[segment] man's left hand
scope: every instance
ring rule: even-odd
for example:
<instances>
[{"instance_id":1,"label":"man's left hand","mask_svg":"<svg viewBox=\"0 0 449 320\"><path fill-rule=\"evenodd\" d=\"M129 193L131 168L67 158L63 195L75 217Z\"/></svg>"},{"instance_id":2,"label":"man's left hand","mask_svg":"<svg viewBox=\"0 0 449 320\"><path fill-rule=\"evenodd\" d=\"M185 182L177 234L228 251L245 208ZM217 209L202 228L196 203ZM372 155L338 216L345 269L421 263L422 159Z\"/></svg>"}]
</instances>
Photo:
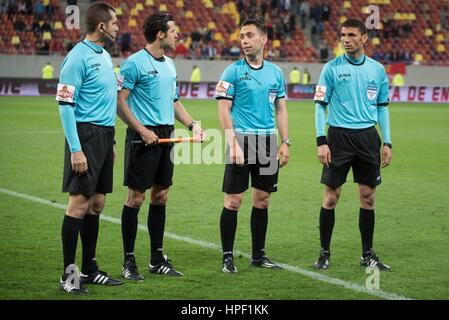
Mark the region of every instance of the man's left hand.
<instances>
[{"instance_id":1,"label":"man's left hand","mask_svg":"<svg viewBox=\"0 0 449 320\"><path fill-rule=\"evenodd\" d=\"M287 165L289 158L289 148L285 143L281 143L281 145L278 150L278 155L279 163L280 167Z\"/></svg>"},{"instance_id":2,"label":"man's left hand","mask_svg":"<svg viewBox=\"0 0 449 320\"><path fill-rule=\"evenodd\" d=\"M382 151L382 168L383 168L387 167L390 163L392 158L392 151L390 147L388 146L383 146Z\"/></svg>"},{"instance_id":3,"label":"man's left hand","mask_svg":"<svg viewBox=\"0 0 449 320\"><path fill-rule=\"evenodd\" d=\"M194 138L198 139L199 142L203 142L205 140L206 136L205 132L202 130L201 126L197 123L195 123L192 128L193 136Z\"/></svg>"}]
</instances>

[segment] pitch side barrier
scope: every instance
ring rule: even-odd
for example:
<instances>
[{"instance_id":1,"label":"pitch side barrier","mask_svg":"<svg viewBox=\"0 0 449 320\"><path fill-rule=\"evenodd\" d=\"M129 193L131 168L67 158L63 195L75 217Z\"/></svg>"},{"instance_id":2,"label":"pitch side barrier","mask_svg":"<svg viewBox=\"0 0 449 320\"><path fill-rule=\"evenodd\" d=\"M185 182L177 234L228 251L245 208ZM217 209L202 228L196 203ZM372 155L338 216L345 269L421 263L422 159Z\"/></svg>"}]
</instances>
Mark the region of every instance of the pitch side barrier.
<instances>
[{"instance_id":1,"label":"pitch side barrier","mask_svg":"<svg viewBox=\"0 0 449 320\"><path fill-rule=\"evenodd\" d=\"M58 80L50 80L22 78L0 78L0 96L37 96L56 95ZM433 103L442 103L449 104L449 86L406 86L402 87L390 87L390 102L396 102ZM179 94L182 99L213 99L214 97L216 82L210 82L193 83L189 82L178 82L178 88ZM315 84L305 85L295 84L287 84L287 100L312 100L315 92Z\"/></svg>"}]
</instances>

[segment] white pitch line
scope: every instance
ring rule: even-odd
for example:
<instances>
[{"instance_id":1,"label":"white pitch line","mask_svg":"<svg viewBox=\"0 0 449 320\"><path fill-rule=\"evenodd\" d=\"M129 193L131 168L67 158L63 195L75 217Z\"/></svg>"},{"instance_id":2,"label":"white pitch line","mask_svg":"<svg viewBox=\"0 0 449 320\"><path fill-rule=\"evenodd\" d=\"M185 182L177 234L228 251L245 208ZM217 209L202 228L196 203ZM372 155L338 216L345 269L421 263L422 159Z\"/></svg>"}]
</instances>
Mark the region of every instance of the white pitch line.
<instances>
[{"instance_id":1,"label":"white pitch line","mask_svg":"<svg viewBox=\"0 0 449 320\"><path fill-rule=\"evenodd\" d=\"M360 293L362 293L389 300L411 300L411 299L395 293L378 290L370 289L355 283L332 277L291 265L285 264L279 264L287 270L322 282L339 286ZM60 209L66 209L66 205L54 202L33 196L17 192L2 188L0 188L0 193L1 193L31 201L42 204L47 205ZM185 236L178 235L170 232L165 232L165 236L169 238L206 248L221 251L221 246L213 243L195 239ZM121 224L121 220L113 217L102 214L100 219L119 225ZM235 253L244 257L248 258L252 257L249 254L236 251ZM141 224L137 225L139 230L147 231L147 226Z\"/></svg>"}]
</instances>

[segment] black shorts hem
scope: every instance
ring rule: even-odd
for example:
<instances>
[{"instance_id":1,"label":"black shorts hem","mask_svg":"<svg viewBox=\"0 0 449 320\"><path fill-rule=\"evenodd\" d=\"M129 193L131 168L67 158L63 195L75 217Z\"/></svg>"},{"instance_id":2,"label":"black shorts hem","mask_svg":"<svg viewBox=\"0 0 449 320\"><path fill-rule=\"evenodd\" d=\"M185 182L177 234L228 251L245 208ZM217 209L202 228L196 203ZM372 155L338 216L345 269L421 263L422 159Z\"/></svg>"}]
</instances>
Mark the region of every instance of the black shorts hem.
<instances>
[{"instance_id":1,"label":"black shorts hem","mask_svg":"<svg viewBox=\"0 0 449 320\"><path fill-rule=\"evenodd\" d=\"M266 188L266 187L253 184L251 186L252 188L256 188L260 190L264 191L268 193L274 193L278 191L278 189L276 188Z\"/></svg>"},{"instance_id":2,"label":"black shorts hem","mask_svg":"<svg viewBox=\"0 0 449 320\"><path fill-rule=\"evenodd\" d=\"M372 181L368 182L366 181L354 180L354 183L356 183L360 185L365 185L370 187L374 189L375 188L383 182L381 180L373 183Z\"/></svg>"},{"instance_id":3,"label":"black shorts hem","mask_svg":"<svg viewBox=\"0 0 449 320\"><path fill-rule=\"evenodd\" d=\"M346 180L342 181L343 182L333 183L333 184L327 181L321 180L320 183L328 187L333 190L335 190L340 187L344 185L346 182Z\"/></svg>"},{"instance_id":4,"label":"black shorts hem","mask_svg":"<svg viewBox=\"0 0 449 320\"><path fill-rule=\"evenodd\" d=\"M223 193L230 194L239 194L243 193L247 191L249 187L247 186L244 188L237 189L227 188L223 187L222 190Z\"/></svg>"}]
</instances>

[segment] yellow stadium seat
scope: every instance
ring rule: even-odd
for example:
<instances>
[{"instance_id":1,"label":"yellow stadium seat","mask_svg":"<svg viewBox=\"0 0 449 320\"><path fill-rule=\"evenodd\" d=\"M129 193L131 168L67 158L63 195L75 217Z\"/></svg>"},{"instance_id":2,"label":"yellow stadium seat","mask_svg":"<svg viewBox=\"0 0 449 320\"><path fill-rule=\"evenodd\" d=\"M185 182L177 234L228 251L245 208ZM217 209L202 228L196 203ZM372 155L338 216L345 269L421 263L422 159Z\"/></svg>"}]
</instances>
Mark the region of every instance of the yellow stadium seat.
<instances>
[{"instance_id":1,"label":"yellow stadium seat","mask_svg":"<svg viewBox=\"0 0 449 320\"><path fill-rule=\"evenodd\" d=\"M444 35L442 34L438 34L436 38L437 41L440 42L444 41Z\"/></svg>"},{"instance_id":2,"label":"yellow stadium seat","mask_svg":"<svg viewBox=\"0 0 449 320\"><path fill-rule=\"evenodd\" d=\"M141 3L136 3L136 4L135 8L139 11L144 10L143 4Z\"/></svg>"},{"instance_id":3,"label":"yellow stadium seat","mask_svg":"<svg viewBox=\"0 0 449 320\"><path fill-rule=\"evenodd\" d=\"M343 7L344 9L348 9L351 8L351 2L346 0L345 2L344 0Z\"/></svg>"},{"instance_id":4,"label":"yellow stadium seat","mask_svg":"<svg viewBox=\"0 0 449 320\"><path fill-rule=\"evenodd\" d=\"M50 0L43 0L42 3L45 7L46 6L50 3Z\"/></svg>"},{"instance_id":5,"label":"yellow stadium seat","mask_svg":"<svg viewBox=\"0 0 449 320\"><path fill-rule=\"evenodd\" d=\"M223 14L229 14L230 12L229 13L229 8L228 4L224 4L221 8L220 13Z\"/></svg>"},{"instance_id":6,"label":"yellow stadium seat","mask_svg":"<svg viewBox=\"0 0 449 320\"><path fill-rule=\"evenodd\" d=\"M239 40L239 36L238 33L235 32L231 34L228 39L230 43L231 42L237 42Z\"/></svg>"},{"instance_id":7,"label":"yellow stadium seat","mask_svg":"<svg viewBox=\"0 0 449 320\"><path fill-rule=\"evenodd\" d=\"M213 4L212 1L208 0L204 0L203 2L205 7L208 8L213 8Z\"/></svg>"},{"instance_id":8,"label":"yellow stadium seat","mask_svg":"<svg viewBox=\"0 0 449 320\"><path fill-rule=\"evenodd\" d=\"M191 10L187 10L189 11L186 11L185 16L187 18L193 18L193 12Z\"/></svg>"},{"instance_id":9,"label":"yellow stadium seat","mask_svg":"<svg viewBox=\"0 0 449 320\"><path fill-rule=\"evenodd\" d=\"M437 52L445 52L445 48L444 44L441 44L441 43L437 45Z\"/></svg>"},{"instance_id":10,"label":"yellow stadium seat","mask_svg":"<svg viewBox=\"0 0 449 320\"><path fill-rule=\"evenodd\" d=\"M154 6L154 0L146 0L145 5L148 6Z\"/></svg>"},{"instance_id":11,"label":"yellow stadium seat","mask_svg":"<svg viewBox=\"0 0 449 320\"><path fill-rule=\"evenodd\" d=\"M346 16L341 16L339 19L339 23L341 24L348 19L347 18Z\"/></svg>"},{"instance_id":12,"label":"yellow stadium seat","mask_svg":"<svg viewBox=\"0 0 449 320\"><path fill-rule=\"evenodd\" d=\"M119 16L123 14L123 11L121 7L118 7L114 9L116 10L116 15Z\"/></svg>"},{"instance_id":13,"label":"yellow stadium seat","mask_svg":"<svg viewBox=\"0 0 449 320\"><path fill-rule=\"evenodd\" d=\"M375 46L380 45L380 38L378 37L374 37L372 40L372 44L375 45Z\"/></svg>"},{"instance_id":14,"label":"yellow stadium seat","mask_svg":"<svg viewBox=\"0 0 449 320\"><path fill-rule=\"evenodd\" d=\"M177 25L175 25L175 29L176 33L178 33L179 34L181 30L179 26Z\"/></svg>"},{"instance_id":15,"label":"yellow stadium seat","mask_svg":"<svg viewBox=\"0 0 449 320\"><path fill-rule=\"evenodd\" d=\"M54 26L54 28L55 30L59 30L63 28L62 22L60 21L55 21Z\"/></svg>"},{"instance_id":16,"label":"yellow stadium seat","mask_svg":"<svg viewBox=\"0 0 449 320\"><path fill-rule=\"evenodd\" d=\"M132 16L138 16L139 14L137 9L136 8L132 8L134 9L131 9L130 14Z\"/></svg>"},{"instance_id":17,"label":"yellow stadium seat","mask_svg":"<svg viewBox=\"0 0 449 320\"><path fill-rule=\"evenodd\" d=\"M133 19L129 19L128 24L128 26L132 28L133 27L137 27L137 23L136 19L132 18Z\"/></svg>"},{"instance_id":18,"label":"yellow stadium seat","mask_svg":"<svg viewBox=\"0 0 449 320\"><path fill-rule=\"evenodd\" d=\"M184 3L183 0L177 0L176 3L176 7L178 8L182 8L184 7Z\"/></svg>"},{"instance_id":19,"label":"yellow stadium seat","mask_svg":"<svg viewBox=\"0 0 449 320\"><path fill-rule=\"evenodd\" d=\"M19 36L16 35L12 36L11 41L12 46L13 45L17 45L20 44L20 40Z\"/></svg>"},{"instance_id":20,"label":"yellow stadium seat","mask_svg":"<svg viewBox=\"0 0 449 320\"><path fill-rule=\"evenodd\" d=\"M418 53L418 54L415 55L415 57L414 61L417 62L421 62L423 61L423 57L422 55Z\"/></svg>"},{"instance_id":21,"label":"yellow stadium seat","mask_svg":"<svg viewBox=\"0 0 449 320\"><path fill-rule=\"evenodd\" d=\"M45 40L49 40L48 41L52 39L52 36L50 32L46 31L43 33L43 38L44 42Z\"/></svg>"},{"instance_id":22,"label":"yellow stadium seat","mask_svg":"<svg viewBox=\"0 0 449 320\"><path fill-rule=\"evenodd\" d=\"M281 41L278 39L274 39L272 43L272 47L275 48L279 48L281 45Z\"/></svg>"},{"instance_id":23,"label":"yellow stadium seat","mask_svg":"<svg viewBox=\"0 0 449 320\"><path fill-rule=\"evenodd\" d=\"M219 32L218 32L214 34L214 39L215 41L219 41L223 40L222 34Z\"/></svg>"},{"instance_id":24,"label":"yellow stadium seat","mask_svg":"<svg viewBox=\"0 0 449 320\"><path fill-rule=\"evenodd\" d=\"M236 13L237 11L236 6L234 2L230 2L229 1L228 6L229 13Z\"/></svg>"},{"instance_id":25,"label":"yellow stadium seat","mask_svg":"<svg viewBox=\"0 0 449 320\"><path fill-rule=\"evenodd\" d=\"M367 6L363 6L361 9L361 13L365 14L369 14L371 12L369 11Z\"/></svg>"},{"instance_id":26,"label":"yellow stadium seat","mask_svg":"<svg viewBox=\"0 0 449 320\"><path fill-rule=\"evenodd\" d=\"M425 36L430 37L434 34L433 33L432 29L428 28L426 29L425 30Z\"/></svg>"},{"instance_id":27,"label":"yellow stadium seat","mask_svg":"<svg viewBox=\"0 0 449 320\"><path fill-rule=\"evenodd\" d=\"M165 4L160 4L159 9L160 12L167 12L168 8L167 10L167 5Z\"/></svg>"},{"instance_id":28,"label":"yellow stadium seat","mask_svg":"<svg viewBox=\"0 0 449 320\"><path fill-rule=\"evenodd\" d=\"M212 22L209 22L207 27L211 30L216 29L216 27L215 22L211 21Z\"/></svg>"}]
</instances>

